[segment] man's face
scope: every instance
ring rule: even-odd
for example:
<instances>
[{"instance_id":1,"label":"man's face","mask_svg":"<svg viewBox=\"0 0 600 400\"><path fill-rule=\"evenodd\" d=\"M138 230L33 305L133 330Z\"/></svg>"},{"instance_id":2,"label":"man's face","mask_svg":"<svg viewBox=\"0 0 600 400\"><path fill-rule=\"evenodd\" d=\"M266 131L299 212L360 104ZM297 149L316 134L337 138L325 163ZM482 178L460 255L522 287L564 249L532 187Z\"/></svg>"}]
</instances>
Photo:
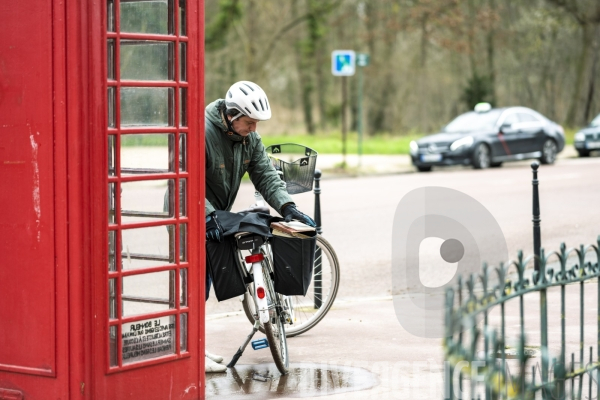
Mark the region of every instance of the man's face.
<instances>
[{"instance_id":1,"label":"man's face","mask_svg":"<svg viewBox=\"0 0 600 400\"><path fill-rule=\"evenodd\" d=\"M232 122L233 129L241 136L248 136L251 132L256 131L257 125L260 120L253 119L247 116L242 116Z\"/></svg>"}]
</instances>

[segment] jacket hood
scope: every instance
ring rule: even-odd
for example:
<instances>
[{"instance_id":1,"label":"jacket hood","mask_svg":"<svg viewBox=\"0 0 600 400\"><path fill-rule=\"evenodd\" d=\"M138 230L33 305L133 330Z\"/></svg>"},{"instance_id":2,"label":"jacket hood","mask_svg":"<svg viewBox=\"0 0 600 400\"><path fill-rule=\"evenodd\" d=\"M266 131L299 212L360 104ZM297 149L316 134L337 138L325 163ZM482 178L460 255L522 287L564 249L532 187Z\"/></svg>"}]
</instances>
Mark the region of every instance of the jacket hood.
<instances>
[{"instance_id":1,"label":"jacket hood","mask_svg":"<svg viewBox=\"0 0 600 400\"><path fill-rule=\"evenodd\" d=\"M222 118L219 110L220 106L224 103L224 99L217 99L208 105L205 109L205 118L211 122L214 126L231 140L235 142L239 142L244 140L244 137L241 136L234 133L229 135L228 129L225 123Z\"/></svg>"},{"instance_id":2,"label":"jacket hood","mask_svg":"<svg viewBox=\"0 0 600 400\"><path fill-rule=\"evenodd\" d=\"M227 127L222 119L219 110L219 106L224 103L224 99L218 99L206 106L205 111L205 118L208 120L222 131L227 133Z\"/></svg>"}]
</instances>

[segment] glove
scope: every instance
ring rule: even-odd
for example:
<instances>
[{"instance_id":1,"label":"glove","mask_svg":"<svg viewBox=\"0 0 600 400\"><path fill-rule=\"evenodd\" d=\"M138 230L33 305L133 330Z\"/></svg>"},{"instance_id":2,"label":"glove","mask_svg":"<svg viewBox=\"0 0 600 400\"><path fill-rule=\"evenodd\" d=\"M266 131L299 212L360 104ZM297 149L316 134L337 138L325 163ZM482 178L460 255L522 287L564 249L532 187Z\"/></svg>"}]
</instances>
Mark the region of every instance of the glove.
<instances>
[{"instance_id":1,"label":"glove","mask_svg":"<svg viewBox=\"0 0 600 400\"><path fill-rule=\"evenodd\" d=\"M223 236L223 229L217 218L216 214L214 212L206 217L206 239L212 241L222 242L224 237Z\"/></svg>"},{"instance_id":2,"label":"glove","mask_svg":"<svg viewBox=\"0 0 600 400\"><path fill-rule=\"evenodd\" d=\"M285 222L289 222L293 219L298 220L312 227L316 227L316 223L313 219L301 212L297 210L296 206L294 204L290 204L282 209L282 213L285 219Z\"/></svg>"}]
</instances>

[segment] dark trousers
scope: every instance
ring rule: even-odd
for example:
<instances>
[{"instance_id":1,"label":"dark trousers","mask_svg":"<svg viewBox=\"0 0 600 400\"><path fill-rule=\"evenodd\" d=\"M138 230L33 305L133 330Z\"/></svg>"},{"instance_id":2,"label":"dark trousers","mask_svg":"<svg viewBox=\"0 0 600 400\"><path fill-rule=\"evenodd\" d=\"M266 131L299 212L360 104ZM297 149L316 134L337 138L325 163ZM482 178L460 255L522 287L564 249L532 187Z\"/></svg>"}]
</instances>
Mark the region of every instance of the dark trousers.
<instances>
[{"instance_id":1,"label":"dark trousers","mask_svg":"<svg viewBox=\"0 0 600 400\"><path fill-rule=\"evenodd\" d=\"M210 291L211 283L212 282L210 276L208 268L206 270L205 296L205 300L208 300Z\"/></svg>"}]
</instances>

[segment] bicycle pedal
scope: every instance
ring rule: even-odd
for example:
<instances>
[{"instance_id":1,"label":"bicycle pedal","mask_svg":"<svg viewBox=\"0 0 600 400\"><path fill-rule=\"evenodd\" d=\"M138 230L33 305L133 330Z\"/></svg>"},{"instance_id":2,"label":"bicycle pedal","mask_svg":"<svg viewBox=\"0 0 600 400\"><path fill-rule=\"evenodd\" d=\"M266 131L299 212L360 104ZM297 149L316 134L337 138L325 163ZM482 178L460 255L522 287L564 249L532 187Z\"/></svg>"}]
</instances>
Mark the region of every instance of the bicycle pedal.
<instances>
[{"instance_id":1,"label":"bicycle pedal","mask_svg":"<svg viewBox=\"0 0 600 400\"><path fill-rule=\"evenodd\" d=\"M258 339L251 342L251 343L253 350L258 350L269 347L269 346L268 342L266 338L262 338L264 339Z\"/></svg>"}]
</instances>

